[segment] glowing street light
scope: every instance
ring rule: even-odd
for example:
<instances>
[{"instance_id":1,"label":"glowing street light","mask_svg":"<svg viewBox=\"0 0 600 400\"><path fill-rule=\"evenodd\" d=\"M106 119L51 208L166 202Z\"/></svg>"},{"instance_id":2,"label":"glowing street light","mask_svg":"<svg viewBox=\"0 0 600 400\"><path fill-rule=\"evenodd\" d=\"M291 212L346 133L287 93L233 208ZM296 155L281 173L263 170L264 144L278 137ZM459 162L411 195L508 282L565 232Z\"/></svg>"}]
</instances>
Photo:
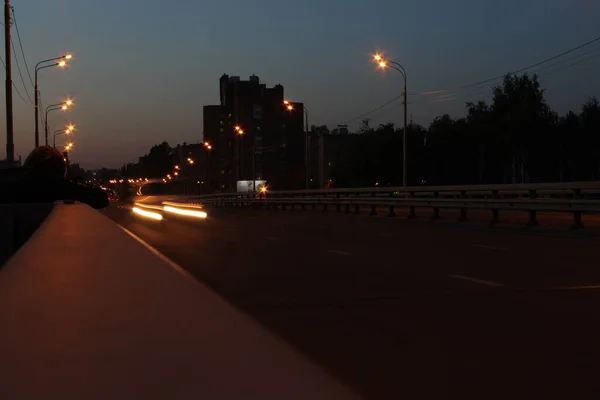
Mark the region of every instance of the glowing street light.
<instances>
[{"instance_id":1,"label":"glowing street light","mask_svg":"<svg viewBox=\"0 0 600 400\"><path fill-rule=\"evenodd\" d=\"M35 147L39 147L39 97L38 78L38 74L39 70L46 68L55 67L57 66L63 68L68 64L65 60L69 60L72 58L72 54L66 54L62 56L40 61L36 64L35 69L34 97L35 99L34 105L35 111ZM46 139L46 145L48 144Z\"/></svg>"},{"instance_id":2,"label":"glowing street light","mask_svg":"<svg viewBox=\"0 0 600 400\"><path fill-rule=\"evenodd\" d=\"M71 99L67 99L65 102L61 103L53 104L46 107L45 114L45 145L48 145L48 116L49 112L54 111L63 110L61 111L66 111L72 104L73 106L73 102Z\"/></svg>"},{"instance_id":3,"label":"glowing street light","mask_svg":"<svg viewBox=\"0 0 600 400\"><path fill-rule=\"evenodd\" d=\"M401 74L404 80L403 101L403 151L403 176L402 178L403 186L407 186L407 111L407 77L405 68L399 63L395 61L384 58L382 54L377 53L373 55L373 59L377 64L380 69L384 70L388 68L392 68Z\"/></svg>"},{"instance_id":4,"label":"glowing street light","mask_svg":"<svg viewBox=\"0 0 600 400\"><path fill-rule=\"evenodd\" d=\"M309 127L308 120L308 110L305 105L303 109L305 120L305 152L304 156L305 168L305 190L308 190L309 186L309 168L308 157L309 153L308 136L308 131ZM288 100L284 100L283 104L288 111L291 112L295 109L292 103ZM320 163L319 161L320 169L320 175L322 175L323 154L320 149ZM322 176L319 180L321 181L320 185L322 185Z\"/></svg>"},{"instance_id":5,"label":"glowing street light","mask_svg":"<svg viewBox=\"0 0 600 400\"><path fill-rule=\"evenodd\" d=\"M56 137L62 134L68 135L72 133L75 129L75 127L74 125L70 125L66 127L66 128L58 130L53 133L53 147L56 148Z\"/></svg>"}]
</instances>

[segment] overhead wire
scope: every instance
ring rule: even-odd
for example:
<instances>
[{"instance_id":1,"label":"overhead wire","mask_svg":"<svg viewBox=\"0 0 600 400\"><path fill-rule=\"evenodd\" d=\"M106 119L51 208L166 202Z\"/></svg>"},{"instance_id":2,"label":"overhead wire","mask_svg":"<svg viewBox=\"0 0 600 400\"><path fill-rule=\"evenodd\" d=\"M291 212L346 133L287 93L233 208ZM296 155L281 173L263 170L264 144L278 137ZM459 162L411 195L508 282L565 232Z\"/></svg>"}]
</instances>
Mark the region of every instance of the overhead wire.
<instances>
[{"instance_id":1,"label":"overhead wire","mask_svg":"<svg viewBox=\"0 0 600 400\"><path fill-rule=\"evenodd\" d=\"M31 103L30 102L26 100L20 92L18 88L13 81L12 84L19 97L23 100L23 102L29 105L31 105ZM6 69L6 65L4 60L0 55L0 61L5 69Z\"/></svg>"},{"instance_id":2,"label":"overhead wire","mask_svg":"<svg viewBox=\"0 0 600 400\"><path fill-rule=\"evenodd\" d=\"M32 77L23 48L22 40L21 39L17 21L15 16L14 7L11 7L11 10L14 23L16 31L21 52L25 66L31 85L34 86L34 82L32 78Z\"/></svg>"},{"instance_id":3,"label":"overhead wire","mask_svg":"<svg viewBox=\"0 0 600 400\"><path fill-rule=\"evenodd\" d=\"M19 58L16 52L14 44L11 39L13 54L14 54L18 72L26 95L32 105L34 105L34 103L29 94L29 92L22 73L19 61Z\"/></svg>"},{"instance_id":4,"label":"overhead wire","mask_svg":"<svg viewBox=\"0 0 600 400\"><path fill-rule=\"evenodd\" d=\"M408 96L414 96L429 95L460 91L467 89L474 90L488 89L488 86L482 87L481 85L502 79L508 74L504 74L473 83L460 86L450 89L443 89L417 93L408 93ZM574 47L569 49L561 53L508 73L509 74L516 74L548 63L599 41L600 41L600 36ZM390 105L403 97L397 96L368 112L342 122L338 125L344 125L366 117ZM434 97L436 98L427 103L437 103L450 101L456 99L456 97L448 98L442 98L445 96L456 96L455 92ZM545 76L550 74L582 63L591 59L596 58L599 54L580 61L538 76ZM579 58L596 50L596 49L590 51L570 58L555 64L549 67L558 65L571 60Z\"/></svg>"},{"instance_id":5,"label":"overhead wire","mask_svg":"<svg viewBox=\"0 0 600 400\"><path fill-rule=\"evenodd\" d=\"M23 101L26 104L34 106L34 105L26 89L26 86L24 86L26 91L27 96L29 100L29 101L25 99L26 98L22 95L14 81L12 81L12 85L14 89L18 95ZM6 65L4 60L0 55L0 61L4 69L6 69ZM4 23L0 22L0 26L5 27ZM13 52L14 50L14 45L13 47ZM21 75L22 81L23 79ZM15 56L16 58L16 53ZM20 68L19 71L20 73Z\"/></svg>"},{"instance_id":6,"label":"overhead wire","mask_svg":"<svg viewBox=\"0 0 600 400\"><path fill-rule=\"evenodd\" d=\"M600 49L599 47L595 49L561 61L547 66L540 71L534 71L538 78L553 74L587 62L600 56L600 53L592 54ZM480 93L484 90L488 90L494 86L485 85L485 86L474 87L470 88L466 91L471 95L476 93ZM454 96L455 100L459 97L464 97L465 93L452 93L447 96ZM589 56L578 61L570 63L561 67L555 68L559 66L587 55ZM441 96L436 96L434 100L428 101L431 103L441 102Z\"/></svg>"},{"instance_id":7,"label":"overhead wire","mask_svg":"<svg viewBox=\"0 0 600 400\"><path fill-rule=\"evenodd\" d=\"M542 65L559 58L571 53L596 42L600 41L600 36L599 36L582 44L563 52L559 54L535 63L508 73L509 74L516 74L536 67ZM434 94L451 91L456 91L461 90L491 82L504 78L507 74L506 73L501 75L479 81L477 82L448 89L443 89L432 91L410 94L408 95L427 95Z\"/></svg>"}]
</instances>

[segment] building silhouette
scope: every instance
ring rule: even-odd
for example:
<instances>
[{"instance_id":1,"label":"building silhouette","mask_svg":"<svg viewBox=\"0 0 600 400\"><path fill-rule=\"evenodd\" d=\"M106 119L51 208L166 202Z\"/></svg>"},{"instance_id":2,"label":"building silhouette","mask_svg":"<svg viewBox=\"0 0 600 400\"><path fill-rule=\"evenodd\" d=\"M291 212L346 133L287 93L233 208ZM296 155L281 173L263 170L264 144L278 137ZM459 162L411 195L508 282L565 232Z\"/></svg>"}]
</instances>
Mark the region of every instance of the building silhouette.
<instances>
[{"instance_id":1,"label":"building silhouette","mask_svg":"<svg viewBox=\"0 0 600 400\"><path fill-rule=\"evenodd\" d=\"M280 190L302 188L304 180L304 142L303 103L292 103L294 110L290 112L284 105L284 87L279 84L269 89L255 74L245 81L236 76L224 75L219 80L220 104L203 106L203 128L206 156L207 183L212 190L231 191L235 190L237 180L266 180L271 188ZM243 131L242 135L238 134L237 127Z\"/></svg>"}]
</instances>

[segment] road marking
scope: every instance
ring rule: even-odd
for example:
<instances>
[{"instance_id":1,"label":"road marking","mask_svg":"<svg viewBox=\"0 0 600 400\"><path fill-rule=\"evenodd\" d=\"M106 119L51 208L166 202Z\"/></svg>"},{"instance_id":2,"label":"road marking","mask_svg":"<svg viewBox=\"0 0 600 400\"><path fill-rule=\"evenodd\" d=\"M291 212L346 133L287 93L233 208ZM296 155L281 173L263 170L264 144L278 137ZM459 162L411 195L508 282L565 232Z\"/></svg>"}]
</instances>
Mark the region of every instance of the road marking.
<instances>
[{"instance_id":1,"label":"road marking","mask_svg":"<svg viewBox=\"0 0 600 400\"><path fill-rule=\"evenodd\" d=\"M510 249L509 248L497 247L484 245L472 244L471 246L473 247L491 250L498 251L510 251Z\"/></svg>"},{"instance_id":2,"label":"road marking","mask_svg":"<svg viewBox=\"0 0 600 400\"><path fill-rule=\"evenodd\" d=\"M177 263L167 257L138 236L129 230L118 224L116 225L134 239L159 258L166 263L177 272L189 279L195 282L198 282L193 276Z\"/></svg>"},{"instance_id":3,"label":"road marking","mask_svg":"<svg viewBox=\"0 0 600 400\"><path fill-rule=\"evenodd\" d=\"M573 286L555 287L543 289L542 290L556 291L565 290L596 290L600 289L600 285L583 285L579 286Z\"/></svg>"},{"instance_id":4,"label":"road marking","mask_svg":"<svg viewBox=\"0 0 600 400\"><path fill-rule=\"evenodd\" d=\"M354 256L354 254L346 252L335 250L328 250L328 252L344 256Z\"/></svg>"},{"instance_id":5,"label":"road marking","mask_svg":"<svg viewBox=\"0 0 600 400\"><path fill-rule=\"evenodd\" d=\"M504 285L503 284L477 278L459 275L448 275L448 277L472 282L492 287L504 287Z\"/></svg>"}]
</instances>

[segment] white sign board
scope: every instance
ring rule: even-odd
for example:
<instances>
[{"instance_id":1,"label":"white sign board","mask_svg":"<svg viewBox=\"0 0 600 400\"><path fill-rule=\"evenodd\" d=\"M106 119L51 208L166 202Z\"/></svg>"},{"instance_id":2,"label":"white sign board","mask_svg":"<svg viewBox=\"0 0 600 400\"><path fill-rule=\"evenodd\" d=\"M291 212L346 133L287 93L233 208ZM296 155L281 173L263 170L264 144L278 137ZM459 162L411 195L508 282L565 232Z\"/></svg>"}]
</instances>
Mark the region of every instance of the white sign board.
<instances>
[{"instance_id":1,"label":"white sign board","mask_svg":"<svg viewBox=\"0 0 600 400\"><path fill-rule=\"evenodd\" d=\"M237 192L241 193L252 192L254 188L253 185L253 181L249 180L244 180L242 181L237 181ZM267 181L263 180L257 180L255 181L256 191L259 191L261 187L265 185Z\"/></svg>"}]
</instances>

